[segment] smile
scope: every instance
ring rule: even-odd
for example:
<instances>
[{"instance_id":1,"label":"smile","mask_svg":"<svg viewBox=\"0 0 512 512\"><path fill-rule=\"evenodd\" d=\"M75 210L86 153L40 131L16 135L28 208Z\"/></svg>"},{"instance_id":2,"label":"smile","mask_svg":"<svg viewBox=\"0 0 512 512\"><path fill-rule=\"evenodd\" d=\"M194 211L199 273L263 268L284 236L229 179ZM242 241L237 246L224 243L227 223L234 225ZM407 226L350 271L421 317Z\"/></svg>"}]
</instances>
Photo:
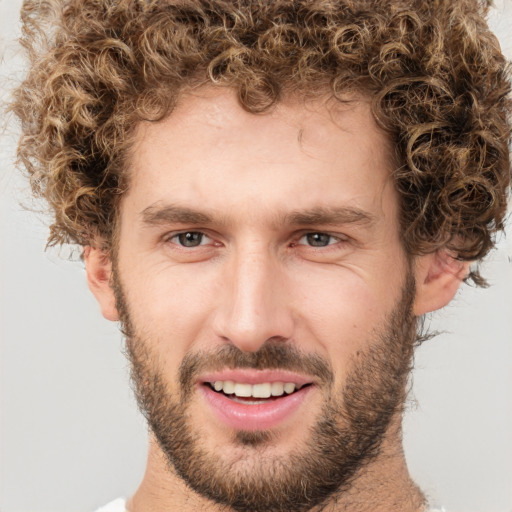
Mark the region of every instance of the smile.
<instances>
[{"instance_id":1,"label":"smile","mask_svg":"<svg viewBox=\"0 0 512 512\"><path fill-rule=\"evenodd\" d=\"M208 383L213 390L224 393L226 395L233 395L239 398L256 398L263 399L273 397L278 397L291 394L302 387L292 382L267 382L255 384L244 383L229 381L217 381Z\"/></svg>"},{"instance_id":2,"label":"smile","mask_svg":"<svg viewBox=\"0 0 512 512\"><path fill-rule=\"evenodd\" d=\"M316 387L312 380L289 372L242 369L228 370L209 376L203 376L199 383L199 389L209 409L221 424L237 430L246 430L250 431L272 429L287 421L293 420L312 390Z\"/></svg>"}]
</instances>

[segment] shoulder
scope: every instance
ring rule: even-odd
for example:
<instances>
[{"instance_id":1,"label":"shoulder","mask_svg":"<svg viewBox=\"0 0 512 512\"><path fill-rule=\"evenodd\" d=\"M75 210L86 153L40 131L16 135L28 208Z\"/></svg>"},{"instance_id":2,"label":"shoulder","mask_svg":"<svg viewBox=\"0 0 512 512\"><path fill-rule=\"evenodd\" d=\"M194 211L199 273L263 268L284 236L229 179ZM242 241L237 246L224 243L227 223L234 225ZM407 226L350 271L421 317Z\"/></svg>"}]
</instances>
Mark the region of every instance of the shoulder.
<instances>
[{"instance_id":1,"label":"shoulder","mask_svg":"<svg viewBox=\"0 0 512 512\"><path fill-rule=\"evenodd\" d=\"M123 498L119 498L115 500L100 508L95 511L97 512L126 512L126 506L125 499Z\"/></svg>"}]
</instances>

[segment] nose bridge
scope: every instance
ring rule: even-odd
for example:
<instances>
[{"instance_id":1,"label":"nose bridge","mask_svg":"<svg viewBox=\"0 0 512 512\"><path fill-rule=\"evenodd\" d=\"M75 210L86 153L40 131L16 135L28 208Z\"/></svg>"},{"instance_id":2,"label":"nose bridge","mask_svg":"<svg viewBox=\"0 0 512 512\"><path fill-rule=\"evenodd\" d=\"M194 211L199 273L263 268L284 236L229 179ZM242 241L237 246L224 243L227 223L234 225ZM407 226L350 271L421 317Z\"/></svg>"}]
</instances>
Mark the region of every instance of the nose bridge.
<instances>
[{"instance_id":1,"label":"nose bridge","mask_svg":"<svg viewBox=\"0 0 512 512\"><path fill-rule=\"evenodd\" d=\"M252 244L235 252L226 271L226 281L218 309L218 316L216 324L216 330L218 335L229 340L243 351L257 351L269 338L287 338L291 336L291 330L292 320L286 303L283 299L282 280L279 264L269 249L256 244Z\"/></svg>"}]
</instances>

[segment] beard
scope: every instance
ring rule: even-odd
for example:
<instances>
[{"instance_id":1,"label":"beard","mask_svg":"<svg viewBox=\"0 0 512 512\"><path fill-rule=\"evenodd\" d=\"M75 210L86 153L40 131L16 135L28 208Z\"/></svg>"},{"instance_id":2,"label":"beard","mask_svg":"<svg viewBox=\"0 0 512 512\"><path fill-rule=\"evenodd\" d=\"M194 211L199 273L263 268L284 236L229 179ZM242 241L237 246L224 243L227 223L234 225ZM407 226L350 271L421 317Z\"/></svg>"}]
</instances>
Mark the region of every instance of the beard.
<instances>
[{"instance_id":1,"label":"beard","mask_svg":"<svg viewBox=\"0 0 512 512\"><path fill-rule=\"evenodd\" d=\"M366 344L369 348L348 364L348 373L342 388L334 388L334 373L328 361L318 355L303 353L287 340L270 339L257 352L247 353L230 344L213 351L188 354L181 363L179 373L179 393L170 392L166 383L168 379L157 355L150 350L151 340L138 335L136 326L132 324L128 304L118 278L114 279L117 307L127 342L127 354L130 360L132 380L138 404L168 462L170 471L178 475L193 491L217 504L239 512L302 512L324 505L349 491L357 477L378 455L384 438L393 419L402 414L415 343L417 339L416 320L412 312L415 289L412 275L408 274L401 297L384 323ZM218 370L225 368L282 369L315 376L325 398L317 421L309 430L307 440L284 456L272 455L272 444L275 437L271 430L235 432L231 441L238 455L227 460L224 449L208 450L202 441L208 434L208 425L199 425L191 420L189 410L198 376L205 370Z\"/></svg>"}]
</instances>

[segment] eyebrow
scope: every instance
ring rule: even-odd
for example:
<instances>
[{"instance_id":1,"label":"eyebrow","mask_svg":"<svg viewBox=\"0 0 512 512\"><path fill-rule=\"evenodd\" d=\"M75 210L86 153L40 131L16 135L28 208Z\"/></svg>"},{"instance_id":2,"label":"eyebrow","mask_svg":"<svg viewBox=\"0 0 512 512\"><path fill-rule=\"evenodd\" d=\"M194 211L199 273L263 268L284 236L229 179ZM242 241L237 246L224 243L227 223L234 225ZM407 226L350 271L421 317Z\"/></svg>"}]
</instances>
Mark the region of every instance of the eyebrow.
<instances>
[{"instance_id":1,"label":"eyebrow","mask_svg":"<svg viewBox=\"0 0 512 512\"><path fill-rule=\"evenodd\" d=\"M188 224L211 224L213 221L213 217L205 213L190 208L172 205L162 205L164 206L151 205L143 210L141 213L143 223L148 225L171 224L175 223Z\"/></svg>"},{"instance_id":2,"label":"eyebrow","mask_svg":"<svg viewBox=\"0 0 512 512\"><path fill-rule=\"evenodd\" d=\"M318 225L339 225L352 224L370 227L377 221L375 215L356 207L347 207L317 207L305 210L297 210L278 217L278 221L273 224L309 226ZM143 223L147 225L176 224L206 225L216 223L227 224L226 218L218 218L205 212L182 206L157 203L145 208L141 213Z\"/></svg>"},{"instance_id":3,"label":"eyebrow","mask_svg":"<svg viewBox=\"0 0 512 512\"><path fill-rule=\"evenodd\" d=\"M298 210L290 213L285 216L285 223L295 225L331 225L354 224L371 227L377 220L376 216L369 212L356 207L318 207L302 211Z\"/></svg>"}]
</instances>

